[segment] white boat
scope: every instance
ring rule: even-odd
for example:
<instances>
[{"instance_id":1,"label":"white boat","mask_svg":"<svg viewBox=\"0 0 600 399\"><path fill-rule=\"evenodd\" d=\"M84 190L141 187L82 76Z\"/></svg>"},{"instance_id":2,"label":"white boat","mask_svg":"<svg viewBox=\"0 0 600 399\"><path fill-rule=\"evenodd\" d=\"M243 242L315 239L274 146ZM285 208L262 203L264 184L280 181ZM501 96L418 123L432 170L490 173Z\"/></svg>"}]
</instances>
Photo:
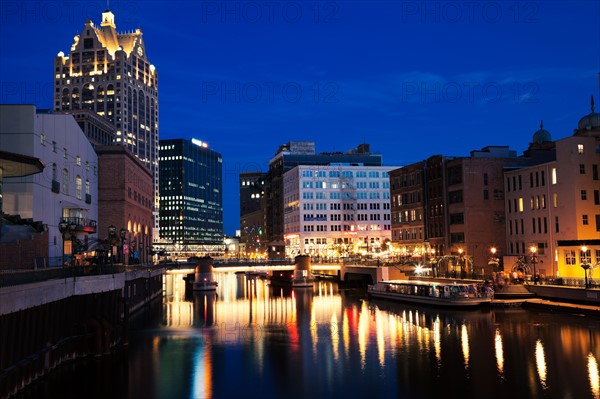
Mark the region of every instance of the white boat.
<instances>
[{"instance_id":1,"label":"white boat","mask_svg":"<svg viewBox=\"0 0 600 399\"><path fill-rule=\"evenodd\" d=\"M483 292L479 292L475 284L410 280L391 280L379 282L374 285L369 285L368 290L368 294L373 297L423 304L430 304L435 306L454 307L475 307L485 303L489 303L493 297L493 291Z\"/></svg>"}]
</instances>

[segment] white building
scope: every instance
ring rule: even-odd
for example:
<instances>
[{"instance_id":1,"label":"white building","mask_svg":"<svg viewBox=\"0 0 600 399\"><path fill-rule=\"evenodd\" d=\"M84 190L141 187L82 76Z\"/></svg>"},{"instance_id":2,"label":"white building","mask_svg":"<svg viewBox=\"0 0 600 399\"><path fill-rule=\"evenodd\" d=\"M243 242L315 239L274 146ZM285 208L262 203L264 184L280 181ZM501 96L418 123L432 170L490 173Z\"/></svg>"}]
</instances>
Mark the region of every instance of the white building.
<instances>
[{"instance_id":1,"label":"white building","mask_svg":"<svg viewBox=\"0 0 600 399\"><path fill-rule=\"evenodd\" d=\"M286 250L286 256L305 254L329 257L346 256L359 253L378 253L385 249L385 242L391 240L391 220L389 178L388 172L399 167L384 166L328 165L326 166L298 166L284 174L284 222Z\"/></svg>"},{"instance_id":2,"label":"white building","mask_svg":"<svg viewBox=\"0 0 600 399\"><path fill-rule=\"evenodd\" d=\"M62 234L58 228L61 221L68 223L70 231L66 234L67 244L67 253L71 252L71 243L74 249L78 249L77 241L71 240L71 236L82 244L95 239L98 212L97 167L97 156L92 146L72 116L37 113L34 105L0 105L0 148L7 151L35 157L41 160L45 166L44 172L35 175L8 179L3 181L3 211L8 214L12 214L42 222L47 225L49 234L49 265L62 265L63 245Z\"/></svg>"}]
</instances>

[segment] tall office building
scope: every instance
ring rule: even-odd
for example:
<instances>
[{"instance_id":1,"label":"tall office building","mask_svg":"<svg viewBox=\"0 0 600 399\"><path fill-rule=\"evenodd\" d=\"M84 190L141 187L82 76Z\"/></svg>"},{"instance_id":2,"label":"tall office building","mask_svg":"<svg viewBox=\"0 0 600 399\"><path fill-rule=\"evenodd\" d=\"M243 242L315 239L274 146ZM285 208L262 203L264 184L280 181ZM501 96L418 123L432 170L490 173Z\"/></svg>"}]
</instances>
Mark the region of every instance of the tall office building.
<instances>
[{"instance_id":1,"label":"tall office building","mask_svg":"<svg viewBox=\"0 0 600 399\"><path fill-rule=\"evenodd\" d=\"M269 255L275 257L280 256L285 252L284 231L284 206L283 177L284 173L300 165L330 165L343 164L351 166L382 166L382 154L371 154L369 144L362 144L357 147L344 153L340 152L326 152L317 154L315 150L315 142L290 142L284 145L280 146L275 156L271 159L269 165L266 208L266 216L267 232L269 240Z\"/></svg>"},{"instance_id":2,"label":"tall office building","mask_svg":"<svg viewBox=\"0 0 600 399\"><path fill-rule=\"evenodd\" d=\"M256 171L240 173L240 250L244 252L246 256L251 256L255 257L262 256L266 247L266 234L265 215L266 193L267 173Z\"/></svg>"},{"instance_id":3,"label":"tall office building","mask_svg":"<svg viewBox=\"0 0 600 399\"><path fill-rule=\"evenodd\" d=\"M217 245L223 246L222 164L221 154L209 148L207 144L195 139L169 139L160 141L160 160L159 164L160 172L160 239L166 243L178 245L184 250L203 252L211 252L218 251Z\"/></svg>"},{"instance_id":4,"label":"tall office building","mask_svg":"<svg viewBox=\"0 0 600 399\"><path fill-rule=\"evenodd\" d=\"M134 31L121 33L116 32L115 15L109 10L102 13L102 20L99 27L90 20L86 21L83 30L75 37L67 57L61 50L55 58L54 85L54 111L90 110L107 119L115 128L114 144L124 145L151 170L153 176L154 210L154 224L157 228L158 188L158 77L155 68L146 57L145 44L142 38L142 32L139 28Z\"/></svg>"}]
</instances>

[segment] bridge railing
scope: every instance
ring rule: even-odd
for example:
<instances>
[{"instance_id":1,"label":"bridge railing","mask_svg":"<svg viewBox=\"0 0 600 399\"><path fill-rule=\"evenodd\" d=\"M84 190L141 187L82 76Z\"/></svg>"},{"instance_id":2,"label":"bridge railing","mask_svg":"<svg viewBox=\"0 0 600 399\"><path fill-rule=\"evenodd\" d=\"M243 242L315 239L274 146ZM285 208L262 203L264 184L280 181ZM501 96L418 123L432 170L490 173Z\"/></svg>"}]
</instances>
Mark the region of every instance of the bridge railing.
<instances>
[{"instance_id":1,"label":"bridge railing","mask_svg":"<svg viewBox=\"0 0 600 399\"><path fill-rule=\"evenodd\" d=\"M55 279L59 279L88 276L122 273L127 271L153 269L162 267L163 266L150 264L142 265L104 264L96 264L85 266L75 266L55 267L33 270L0 270L0 287L6 287L39 282Z\"/></svg>"}]
</instances>

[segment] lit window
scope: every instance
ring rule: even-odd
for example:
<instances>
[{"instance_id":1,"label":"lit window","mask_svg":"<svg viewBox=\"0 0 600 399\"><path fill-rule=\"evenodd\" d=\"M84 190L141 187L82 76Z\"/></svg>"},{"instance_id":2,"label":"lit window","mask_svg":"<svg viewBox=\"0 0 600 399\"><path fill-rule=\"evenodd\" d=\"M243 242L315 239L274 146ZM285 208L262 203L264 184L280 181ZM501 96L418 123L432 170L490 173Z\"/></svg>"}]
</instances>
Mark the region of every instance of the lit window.
<instances>
[{"instance_id":1,"label":"lit window","mask_svg":"<svg viewBox=\"0 0 600 399\"><path fill-rule=\"evenodd\" d=\"M556 168L552 168L552 183L553 185L557 184L557 172Z\"/></svg>"},{"instance_id":2,"label":"lit window","mask_svg":"<svg viewBox=\"0 0 600 399\"><path fill-rule=\"evenodd\" d=\"M76 197L77 199L81 199L82 195L82 180L80 176L78 174L76 177Z\"/></svg>"},{"instance_id":3,"label":"lit window","mask_svg":"<svg viewBox=\"0 0 600 399\"><path fill-rule=\"evenodd\" d=\"M578 144L578 153L579 155L583 155L584 153L584 149L582 144Z\"/></svg>"},{"instance_id":4,"label":"lit window","mask_svg":"<svg viewBox=\"0 0 600 399\"><path fill-rule=\"evenodd\" d=\"M554 208L557 208L558 206L558 195L559 194L555 193L553 195L553 204Z\"/></svg>"},{"instance_id":5,"label":"lit window","mask_svg":"<svg viewBox=\"0 0 600 399\"><path fill-rule=\"evenodd\" d=\"M79 166L81 166L81 160L80 156L77 156L76 159L76 164Z\"/></svg>"},{"instance_id":6,"label":"lit window","mask_svg":"<svg viewBox=\"0 0 600 399\"><path fill-rule=\"evenodd\" d=\"M523 212L523 199L521 196L519 199L519 212Z\"/></svg>"}]
</instances>

